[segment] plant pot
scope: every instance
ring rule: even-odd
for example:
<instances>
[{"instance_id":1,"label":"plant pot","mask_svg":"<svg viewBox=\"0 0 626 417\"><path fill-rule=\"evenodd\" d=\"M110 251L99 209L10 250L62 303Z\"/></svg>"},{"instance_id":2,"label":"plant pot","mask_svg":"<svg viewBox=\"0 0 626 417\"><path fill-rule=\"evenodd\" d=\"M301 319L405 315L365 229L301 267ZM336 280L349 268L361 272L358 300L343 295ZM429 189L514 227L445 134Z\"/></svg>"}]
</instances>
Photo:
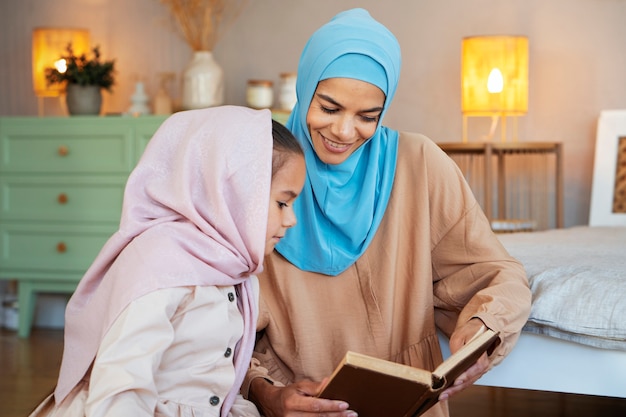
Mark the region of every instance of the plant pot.
<instances>
[{"instance_id":1,"label":"plant pot","mask_svg":"<svg viewBox=\"0 0 626 417\"><path fill-rule=\"evenodd\" d=\"M101 87L96 85L83 86L76 84L68 84L66 90L66 102L68 111L70 115L99 115L101 110L102 98Z\"/></svg>"}]
</instances>

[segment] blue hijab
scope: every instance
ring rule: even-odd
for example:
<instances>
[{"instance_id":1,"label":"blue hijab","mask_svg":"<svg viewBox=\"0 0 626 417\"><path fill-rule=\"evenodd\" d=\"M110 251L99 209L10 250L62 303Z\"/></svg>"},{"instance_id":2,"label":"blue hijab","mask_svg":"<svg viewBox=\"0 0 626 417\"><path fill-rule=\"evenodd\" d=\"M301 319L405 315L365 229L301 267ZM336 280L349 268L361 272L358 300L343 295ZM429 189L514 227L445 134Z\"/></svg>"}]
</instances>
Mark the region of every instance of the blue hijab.
<instances>
[{"instance_id":1,"label":"blue hijab","mask_svg":"<svg viewBox=\"0 0 626 417\"><path fill-rule=\"evenodd\" d=\"M286 259L300 269L334 276L344 271L363 254L377 231L387 206L392 187L396 165L398 133L381 125L383 117L394 95L398 83L401 61L400 47L394 35L362 9L353 9L340 13L314 33L304 48L298 68L296 87L297 102L286 124L304 148L307 167L307 176L303 191L294 204L298 224L288 231L276 248ZM306 123L306 115L319 81L337 77L358 79L378 86L385 94L386 100L375 134L341 164L333 165L323 163L316 155Z\"/></svg>"}]
</instances>

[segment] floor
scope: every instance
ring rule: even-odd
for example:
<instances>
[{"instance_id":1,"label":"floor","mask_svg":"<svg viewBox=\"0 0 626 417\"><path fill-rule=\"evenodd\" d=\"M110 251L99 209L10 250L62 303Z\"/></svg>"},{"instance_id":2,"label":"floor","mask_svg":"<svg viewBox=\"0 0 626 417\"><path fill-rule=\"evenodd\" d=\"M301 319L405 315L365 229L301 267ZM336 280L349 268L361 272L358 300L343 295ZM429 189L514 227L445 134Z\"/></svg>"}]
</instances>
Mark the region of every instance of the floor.
<instances>
[{"instance_id":1,"label":"floor","mask_svg":"<svg viewBox=\"0 0 626 417\"><path fill-rule=\"evenodd\" d=\"M55 385L61 361L63 342L63 335L62 330L45 330L35 329L29 339L18 338L15 331L0 330L0 403L2 407L0 414L4 417L26 417L45 396L50 393Z\"/></svg>"},{"instance_id":2,"label":"floor","mask_svg":"<svg viewBox=\"0 0 626 417\"><path fill-rule=\"evenodd\" d=\"M34 329L29 339L19 339L14 331L0 330L0 400L2 417L26 417L39 402L52 391L55 384L62 355L63 335L62 330ZM600 397L477 386L473 386L450 400L451 417L612 417L626 417L626 399ZM626 375L624 385L626 390Z\"/></svg>"}]
</instances>

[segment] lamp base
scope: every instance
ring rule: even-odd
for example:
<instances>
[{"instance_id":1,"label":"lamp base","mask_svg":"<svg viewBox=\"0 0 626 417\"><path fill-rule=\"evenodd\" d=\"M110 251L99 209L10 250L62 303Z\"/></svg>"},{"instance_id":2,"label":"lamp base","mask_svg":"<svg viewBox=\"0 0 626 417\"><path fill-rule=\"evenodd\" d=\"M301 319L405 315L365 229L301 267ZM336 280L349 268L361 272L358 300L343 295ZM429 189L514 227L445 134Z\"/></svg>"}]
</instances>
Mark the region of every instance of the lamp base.
<instances>
[{"instance_id":1,"label":"lamp base","mask_svg":"<svg viewBox=\"0 0 626 417\"><path fill-rule=\"evenodd\" d=\"M511 117L513 124L511 142L518 142L518 115L495 113L490 113L488 114L481 114L475 115L463 114L463 125L462 140L464 143L468 142L468 119L471 117L491 117L491 125L488 134L483 136L483 141L492 141L495 135L497 128L498 122L500 122L500 130L501 142L504 143L508 141L507 132L507 117Z\"/></svg>"}]
</instances>

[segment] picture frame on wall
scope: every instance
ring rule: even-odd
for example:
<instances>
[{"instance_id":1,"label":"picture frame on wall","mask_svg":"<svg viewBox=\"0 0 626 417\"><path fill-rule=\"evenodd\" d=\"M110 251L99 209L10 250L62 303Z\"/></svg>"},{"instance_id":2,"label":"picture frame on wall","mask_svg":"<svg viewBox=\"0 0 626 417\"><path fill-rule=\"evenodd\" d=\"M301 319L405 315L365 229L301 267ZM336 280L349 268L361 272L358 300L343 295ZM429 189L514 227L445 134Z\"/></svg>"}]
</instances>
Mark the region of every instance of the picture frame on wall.
<instances>
[{"instance_id":1,"label":"picture frame on wall","mask_svg":"<svg viewBox=\"0 0 626 417\"><path fill-rule=\"evenodd\" d=\"M589 226L626 226L626 110L603 110L599 116L596 141L590 211Z\"/></svg>"}]
</instances>

